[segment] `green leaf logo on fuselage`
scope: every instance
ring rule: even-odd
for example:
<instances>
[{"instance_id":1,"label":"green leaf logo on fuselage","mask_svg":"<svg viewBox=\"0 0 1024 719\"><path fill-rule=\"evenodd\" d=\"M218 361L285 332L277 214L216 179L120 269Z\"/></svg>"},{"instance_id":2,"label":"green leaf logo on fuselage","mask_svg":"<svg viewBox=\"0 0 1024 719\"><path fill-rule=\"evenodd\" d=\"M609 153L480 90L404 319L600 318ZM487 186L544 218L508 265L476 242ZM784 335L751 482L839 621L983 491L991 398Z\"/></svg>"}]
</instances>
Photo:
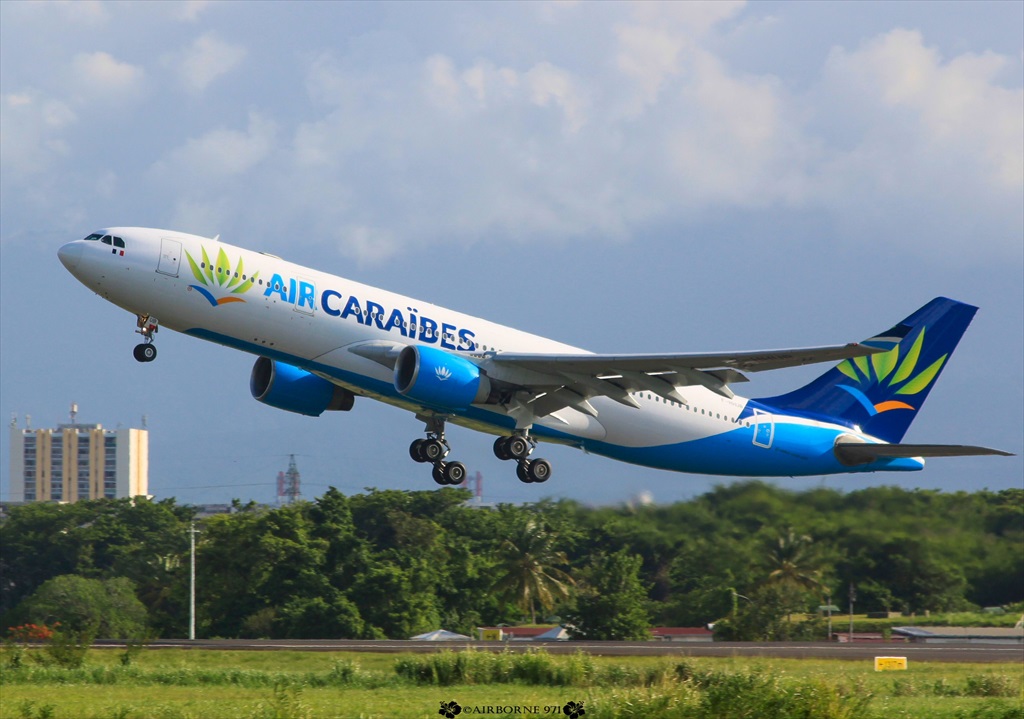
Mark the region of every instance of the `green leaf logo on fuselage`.
<instances>
[{"instance_id":1,"label":"green leaf logo on fuselage","mask_svg":"<svg viewBox=\"0 0 1024 719\"><path fill-rule=\"evenodd\" d=\"M216 263L211 262L205 247L201 247L202 257L199 263L186 251L186 255L193 275L200 284L188 286L204 296L213 307L234 302L245 302L244 298L237 296L245 293L252 287L258 276L258 272L249 277L245 275L243 258L239 257L237 264L232 272L230 261L223 248L218 248ZM216 290L219 294L225 290L228 294L218 298L210 290Z\"/></svg>"}]
</instances>

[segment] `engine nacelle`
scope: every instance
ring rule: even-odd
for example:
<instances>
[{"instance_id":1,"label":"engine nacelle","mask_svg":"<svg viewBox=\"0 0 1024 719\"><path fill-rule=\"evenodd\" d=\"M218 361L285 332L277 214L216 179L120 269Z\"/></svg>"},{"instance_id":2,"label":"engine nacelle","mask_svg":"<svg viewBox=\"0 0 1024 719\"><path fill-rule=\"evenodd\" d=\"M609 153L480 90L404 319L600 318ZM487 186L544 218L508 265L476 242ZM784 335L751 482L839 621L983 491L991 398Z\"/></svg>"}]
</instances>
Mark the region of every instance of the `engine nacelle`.
<instances>
[{"instance_id":1,"label":"engine nacelle","mask_svg":"<svg viewBox=\"0 0 1024 719\"><path fill-rule=\"evenodd\" d=\"M353 393L309 372L281 362L260 356L253 367L250 379L250 392L256 400L276 408L309 416L318 416L327 410L349 411L355 402Z\"/></svg>"},{"instance_id":2,"label":"engine nacelle","mask_svg":"<svg viewBox=\"0 0 1024 719\"><path fill-rule=\"evenodd\" d=\"M395 365L394 384L398 392L405 396L428 405L445 409L464 409L474 403L485 402L490 394L490 382L477 365L457 355L440 349L416 345L409 345L403 348Z\"/></svg>"}]
</instances>

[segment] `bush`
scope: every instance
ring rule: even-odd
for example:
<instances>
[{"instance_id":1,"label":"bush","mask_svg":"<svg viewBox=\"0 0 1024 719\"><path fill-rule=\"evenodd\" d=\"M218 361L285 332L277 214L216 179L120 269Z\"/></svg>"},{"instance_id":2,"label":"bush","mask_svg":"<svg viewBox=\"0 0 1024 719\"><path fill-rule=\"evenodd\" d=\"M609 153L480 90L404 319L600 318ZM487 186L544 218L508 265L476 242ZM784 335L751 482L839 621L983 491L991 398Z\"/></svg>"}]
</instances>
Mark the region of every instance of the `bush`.
<instances>
[{"instance_id":1,"label":"bush","mask_svg":"<svg viewBox=\"0 0 1024 719\"><path fill-rule=\"evenodd\" d=\"M1015 692L1014 682L1008 677L1004 675L986 674L968 676L966 682L965 695L977 697L1007 697L1014 696Z\"/></svg>"}]
</instances>

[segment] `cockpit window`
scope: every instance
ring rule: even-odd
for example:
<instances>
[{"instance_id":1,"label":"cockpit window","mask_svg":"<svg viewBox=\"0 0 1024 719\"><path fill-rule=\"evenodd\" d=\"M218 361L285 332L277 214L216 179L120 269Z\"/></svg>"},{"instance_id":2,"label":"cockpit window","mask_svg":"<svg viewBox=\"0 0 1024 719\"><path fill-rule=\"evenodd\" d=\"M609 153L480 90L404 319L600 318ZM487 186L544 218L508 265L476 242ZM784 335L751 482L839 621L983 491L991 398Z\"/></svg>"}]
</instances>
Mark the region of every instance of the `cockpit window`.
<instances>
[{"instance_id":1,"label":"cockpit window","mask_svg":"<svg viewBox=\"0 0 1024 719\"><path fill-rule=\"evenodd\" d=\"M93 241L100 240L102 236L100 233L93 233L83 239L86 241Z\"/></svg>"},{"instance_id":2,"label":"cockpit window","mask_svg":"<svg viewBox=\"0 0 1024 719\"><path fill-rule=\"evenodd\" d=\"M118 237L113 237L113 246L119 248L125 248L125 244L122 238Z\"/></svg>"},{"instance_id":3,"label":"cockpit window","mask_svg":"<svg viewBox=\"0 0 1024 719\"><path fill-rule=\"evenodd\" d=\"M101 241L105 244L112 245L112 237L109 235L104 235Z\"/></svg>"}]
</instances>

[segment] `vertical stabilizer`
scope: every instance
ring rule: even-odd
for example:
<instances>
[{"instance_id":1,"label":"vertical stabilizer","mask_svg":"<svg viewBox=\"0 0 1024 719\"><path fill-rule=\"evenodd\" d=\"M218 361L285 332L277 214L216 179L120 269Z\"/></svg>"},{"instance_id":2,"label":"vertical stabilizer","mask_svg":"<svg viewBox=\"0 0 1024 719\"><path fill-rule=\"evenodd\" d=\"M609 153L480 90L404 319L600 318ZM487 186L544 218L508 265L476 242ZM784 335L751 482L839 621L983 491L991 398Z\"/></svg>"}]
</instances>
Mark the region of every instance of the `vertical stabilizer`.
<instances>
[{"instance_id":1,"label":"vertical stabilizer","mask_svg":"<svg viewBox=\"0 0 1024 719\"><path fill-rule=\"evenodd\" d=\"M807 385L787 394L755 400L760 403L780 410L859 426L863 432L894 444L900 441L923 404L977 310L971 305L940 297L933 300L879 337L898 339L898 344L887 352L845 360Z\"/></svg>"}]
</instances>

